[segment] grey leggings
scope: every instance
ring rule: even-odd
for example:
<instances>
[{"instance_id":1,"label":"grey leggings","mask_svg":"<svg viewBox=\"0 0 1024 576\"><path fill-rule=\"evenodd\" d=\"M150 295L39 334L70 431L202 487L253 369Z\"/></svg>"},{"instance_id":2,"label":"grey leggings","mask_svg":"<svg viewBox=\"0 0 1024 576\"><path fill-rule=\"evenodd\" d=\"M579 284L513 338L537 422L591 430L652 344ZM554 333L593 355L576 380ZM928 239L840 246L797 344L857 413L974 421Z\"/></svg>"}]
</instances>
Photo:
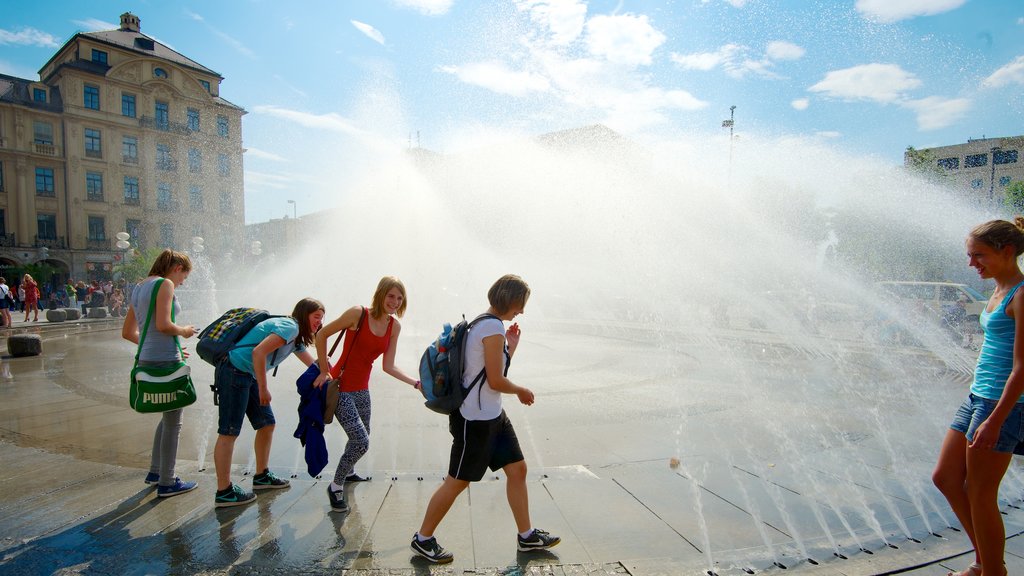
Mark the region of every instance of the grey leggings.
<instances>
[{"instance_id":1,"label":"grey leggings","mask_svg":"<svg viewBox=\"0 0 1024 576\"><path fill-rule=\"evenodd\" d=\"M348 441L337 467L334 482L339 485L344 485L346 477L353 472L355 463L368 451L371 408L369 389L352 392L342 392L335 413L336 418L345 431L348 437Z\"/></svg>"},{"instance_id":2,"label":"grey leggings","mask_svg":"<svg viewBox=\"0 0 1024 576\"><path fill-rule=\"evenodd\" d=\"M151 461L150 472L159 474L159 486L172 486L175 482L174 470L176 462L176 453L178 445L179 435L182 424L183 408L162 413L162 418L155 431Z\"/></svg>"}]
</instances>

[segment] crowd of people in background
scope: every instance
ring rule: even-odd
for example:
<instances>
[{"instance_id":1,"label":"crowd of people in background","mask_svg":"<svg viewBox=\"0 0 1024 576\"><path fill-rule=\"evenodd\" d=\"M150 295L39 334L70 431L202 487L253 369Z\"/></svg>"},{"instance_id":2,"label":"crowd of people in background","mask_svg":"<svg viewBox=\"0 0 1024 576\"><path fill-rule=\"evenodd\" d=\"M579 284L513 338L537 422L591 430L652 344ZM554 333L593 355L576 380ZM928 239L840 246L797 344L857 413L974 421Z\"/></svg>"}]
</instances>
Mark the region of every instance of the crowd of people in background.
<instances>
[{"instance_id":1,"label":"crowd of people in background","mask_svg":"<svg viewBox=\"0 0 1024 576\"><path fill-rule=\"evenodd\" d=\"M116 281L110 279L102 280L95 279L89 281L70 278L63 283L56 282L43 285L29 274L25 274L5 285L7 291L0 289L0 297L10 293L5 310L10 314L24 313L23 322L38 322L40 310L64 308L79 308L84 316L90 307L105 307L110 315L120 317L125 315L134 284L122 278ZM9 327L16 316L9 318L4 314L0 326Z\"/></svg>"}]
</instances>

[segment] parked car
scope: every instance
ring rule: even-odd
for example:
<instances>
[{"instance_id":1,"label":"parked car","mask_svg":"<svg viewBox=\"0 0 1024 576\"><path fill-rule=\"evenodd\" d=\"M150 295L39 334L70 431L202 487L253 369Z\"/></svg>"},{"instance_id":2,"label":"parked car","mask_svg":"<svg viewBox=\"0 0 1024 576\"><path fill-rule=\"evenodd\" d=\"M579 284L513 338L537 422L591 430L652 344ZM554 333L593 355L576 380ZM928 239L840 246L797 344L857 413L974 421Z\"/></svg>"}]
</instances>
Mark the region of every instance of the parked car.
<instances>
[{"instance_id":1,"label":"parked car","mask_svg":"<svg viewBox=\"0 0 1024 576\"><path fill-rule=\"evenodd\" d=\"M969 319L976 321L985 308L987 301L986 297L973 288L965 284L944 282L904 281L883 281L876 284L879 289L901 300L914 301L920 301L941 316L945 311L962 303Z\"/></svg>"}]
</instances>

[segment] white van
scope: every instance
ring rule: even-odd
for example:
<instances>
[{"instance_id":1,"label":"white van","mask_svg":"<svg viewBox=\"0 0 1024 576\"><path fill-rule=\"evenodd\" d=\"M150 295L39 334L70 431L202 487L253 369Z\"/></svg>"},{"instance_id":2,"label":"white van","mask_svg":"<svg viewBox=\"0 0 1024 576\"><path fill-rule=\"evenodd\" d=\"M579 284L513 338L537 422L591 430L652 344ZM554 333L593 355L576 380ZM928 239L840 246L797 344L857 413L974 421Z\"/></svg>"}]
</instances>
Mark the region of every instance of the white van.
<instances>
[{"instance_id":1,"label":"white van","mask_svg":"<svg viewBox=\"0 0 1024 576\"><path fill-rule=\"evenodd\" d=\"M968 318L976 319L983 312L987 303L987 298L976 290L965 284L942 282L905 281L883 281L875 284L879 289L902 300L909 300L922 301L937 313L942 314L946 306L954 305L960 301L964 302Z\"/></svg>"}]
</instances>

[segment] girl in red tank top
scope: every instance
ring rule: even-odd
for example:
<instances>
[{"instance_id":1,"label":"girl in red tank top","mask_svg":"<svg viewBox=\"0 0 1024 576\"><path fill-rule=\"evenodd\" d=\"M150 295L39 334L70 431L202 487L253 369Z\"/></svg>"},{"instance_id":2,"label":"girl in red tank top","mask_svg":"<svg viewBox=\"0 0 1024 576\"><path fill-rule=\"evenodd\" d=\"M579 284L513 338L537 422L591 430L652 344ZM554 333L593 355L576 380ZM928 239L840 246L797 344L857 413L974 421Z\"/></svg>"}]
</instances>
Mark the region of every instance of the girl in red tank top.
<instances>
[{"instance_id":1,"label":"girl in red tank top","mask_svg":"<svg viewBox=\"0 0 1024 576\"><path fill-rule=\"evenodd\" d=\"M421 383L397 367L394 362L401 326L397 318L403 315L407 305L405 286L395 277L388 276L381 279L374 294L371 307L366 310L361 306L351 307L338 318L322 327L315 339L317 358L320 373L313 385L318 388L332 378L327 385L339 387L340 393L334 415L347 434L348 441L337 468L334 481L327 488L331 511L345 512L349 509L343 491L345 482L365 480L353 472L355 463L368 451L371 407L368 385L373 363L378 357L383 356L382 367L384 372L418 390ZM343 351L339 361L331 368L327 352L327 338L342 330L347 330Z\"/></svg>"}]
</instances>

